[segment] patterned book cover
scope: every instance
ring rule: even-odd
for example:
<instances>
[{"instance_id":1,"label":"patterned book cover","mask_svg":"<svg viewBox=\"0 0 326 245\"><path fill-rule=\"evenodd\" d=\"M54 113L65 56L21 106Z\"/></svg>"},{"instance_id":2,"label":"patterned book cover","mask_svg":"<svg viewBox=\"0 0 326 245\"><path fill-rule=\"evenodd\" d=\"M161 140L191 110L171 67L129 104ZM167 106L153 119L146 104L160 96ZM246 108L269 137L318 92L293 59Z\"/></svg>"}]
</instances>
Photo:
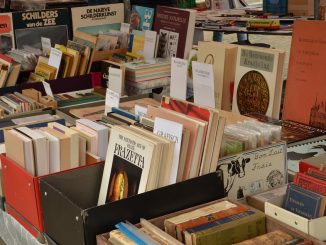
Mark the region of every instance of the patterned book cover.
<instances>
[{"instance_id":1,"label":"patterned book cover","mask_svg":"<svg viewBox=\"0 0 326 245\"><path fill-rule=\"evenodd\" d=\"M319 194L326 196L326 181L321 179L319 179L309 175L301 173L297 173L294 178L294 180L293 182L297 185L301 187Z\"/></svg>"}]
</instances>

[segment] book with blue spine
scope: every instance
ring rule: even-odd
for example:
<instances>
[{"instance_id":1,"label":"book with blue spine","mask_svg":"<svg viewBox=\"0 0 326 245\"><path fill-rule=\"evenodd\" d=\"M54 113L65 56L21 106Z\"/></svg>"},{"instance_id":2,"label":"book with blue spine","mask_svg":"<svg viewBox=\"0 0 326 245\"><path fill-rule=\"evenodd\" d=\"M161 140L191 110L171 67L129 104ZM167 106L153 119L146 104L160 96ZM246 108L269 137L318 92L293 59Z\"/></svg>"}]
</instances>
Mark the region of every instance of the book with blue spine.
<instances>
[{"instance_id":1,"label":"book with blue spine","mask_svg":"<svg viewBox=\"0 0 326 245\"><path fill-rule=\"evenodd\" d=\"M152 29L155 11L153 8L146 7L135 5L133 5L132 11L130 17L130 24L132 29L140 30L144 31L145 30L150 30Z\"/></svg>"},{"instance_id":2,"label":"book with blue spine","mask_svg":"<svg viewBox=\"0 0 326 245\"><path fill-rule=\"evenodd\" d=\"M265 13L269 13L277 15L287 15L288 11L288 0L264 0L263 3L263 10Z\"/></svg>"},{"instance_id":3,"label":"book with blue spine","mask_svg":"<svg viewBox=\"0 0 326 245\"><path fill-rule=\"evenodd\" d=\"M308 219L312 219L324 216L325 212L326 204L326 197L298 186L294 184L288 184L288 186L284 200L283 208L292 212Z\"/></svg>"}]
</instances>

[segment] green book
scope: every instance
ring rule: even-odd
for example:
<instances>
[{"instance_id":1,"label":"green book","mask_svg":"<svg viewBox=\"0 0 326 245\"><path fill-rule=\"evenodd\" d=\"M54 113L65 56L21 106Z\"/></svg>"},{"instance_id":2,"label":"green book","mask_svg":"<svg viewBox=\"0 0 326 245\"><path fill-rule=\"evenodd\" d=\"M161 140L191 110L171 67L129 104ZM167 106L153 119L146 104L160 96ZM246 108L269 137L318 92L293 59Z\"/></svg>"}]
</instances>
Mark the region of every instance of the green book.
<instances>
[{"instance_id":1,"label":"green book","mask_svg":"<svg viewBox=\"0 0 326 245\"><path fill-rule=\"evenodd\" d=\"M243 241L263 234L266 232L265 219L264 213L255 210L255 211L250 210L248 215L237 215L237 217L230 217L226 218L227 222L221 222L221 220L217 220L216 224L210 223L207 225L208 229L205 229L205 225L200 227L195 227L190 230L186 230L185 234L186 244L201 245L213 245L220 244L226 245L235 243Z\"/></svg>"}]
</instances>

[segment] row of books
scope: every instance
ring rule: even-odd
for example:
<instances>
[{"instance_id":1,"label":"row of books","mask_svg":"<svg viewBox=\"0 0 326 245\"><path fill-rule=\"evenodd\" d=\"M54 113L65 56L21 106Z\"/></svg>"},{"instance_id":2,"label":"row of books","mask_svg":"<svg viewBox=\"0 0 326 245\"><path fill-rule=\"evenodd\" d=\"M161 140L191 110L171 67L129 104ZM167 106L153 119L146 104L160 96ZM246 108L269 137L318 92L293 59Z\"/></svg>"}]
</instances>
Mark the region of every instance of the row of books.
<instances>
[{"instance_id":1,"label":"row of books","mask_svg":"<svg viewBox=\"0 0 326 245\"><path fill-rule=\"evenodd\" d=\"M5 55L0 53L0 88L5 87L12 86L16 84L20 71L21 65L9 57ZM1 43L0 41L0 45L1 47Z\"/></svg>"},{"instance_id":2,"label":"row of books","mask_svg":"<svg viewBox=\"0 0 326 245\"><path fill-rule=\"evenodd\" d=\"M97 238L98 244L175 244L173 245L185 244L189 245L194 244L234 244L241 245L264 244L312 244L312 242L289 234L281 230L275 230L266 233L265 217L264 213L244 204L236 203L225 200L219 200L194 208L190 208L191 210L183 210L174 214L167 214L168 218L161 217L148 220L141 218L139 224L134 225L126 221L116 224L117 229L113 230L106 234L99 235Z\"/></svg>"},{"instance_id":3,"label":"row of books","mask_svg":"<svg viewBox=\"0 0 326 245\"><path fill-rule=\"evenodd\" d=\"M21 127L5 130L5 144L7 156L29 172L32 176L41 176L57 172L100 161L104 160L108 142L108 128L86 119L79 119L75 127L69 128L59 123L55 122L48 123L48 127L36 128L32 129L27 127Z\"/></svg>"}]
</instances>

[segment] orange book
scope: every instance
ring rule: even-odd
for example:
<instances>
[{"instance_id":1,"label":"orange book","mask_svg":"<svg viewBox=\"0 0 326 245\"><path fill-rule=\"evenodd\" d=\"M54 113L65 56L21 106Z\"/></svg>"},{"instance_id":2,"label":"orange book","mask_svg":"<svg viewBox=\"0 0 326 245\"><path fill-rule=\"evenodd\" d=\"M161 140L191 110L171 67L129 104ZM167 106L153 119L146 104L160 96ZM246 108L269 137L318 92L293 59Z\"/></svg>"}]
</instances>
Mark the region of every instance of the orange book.
<instances>
[{"instance_id":1,"label":"orange book","mask_svg":"<svg viewBox=\"0 0 326 245\"><path fill-rule=\"evenodd\" d=\"M326 107L325 109L326 97L325 81L326 73L325 65L326 55L326 38L325 40L326 25L326 21L295 21L293 31L289 65L285 96L283 116L283 120L289 120L301 123L319 128L326 129L326 122L324 118L326 117Z\"/></svg>"},{"instance_id":2,"label":"orange book","mask_svg":"<svg viewBox=\"0 0 326 245\"><path fill-rule=\"evenodd\" d=\"M184 242L184 232L186 229L195 227L206 223L224 218L229 216L238 214L246 211L250 209L246 206L239 204L236 205L238 206L224 210L220 211L207 215L203 216L180 223L176 225L176 229L177 239L182 242Z\"/></svg>"}]
</instances>

